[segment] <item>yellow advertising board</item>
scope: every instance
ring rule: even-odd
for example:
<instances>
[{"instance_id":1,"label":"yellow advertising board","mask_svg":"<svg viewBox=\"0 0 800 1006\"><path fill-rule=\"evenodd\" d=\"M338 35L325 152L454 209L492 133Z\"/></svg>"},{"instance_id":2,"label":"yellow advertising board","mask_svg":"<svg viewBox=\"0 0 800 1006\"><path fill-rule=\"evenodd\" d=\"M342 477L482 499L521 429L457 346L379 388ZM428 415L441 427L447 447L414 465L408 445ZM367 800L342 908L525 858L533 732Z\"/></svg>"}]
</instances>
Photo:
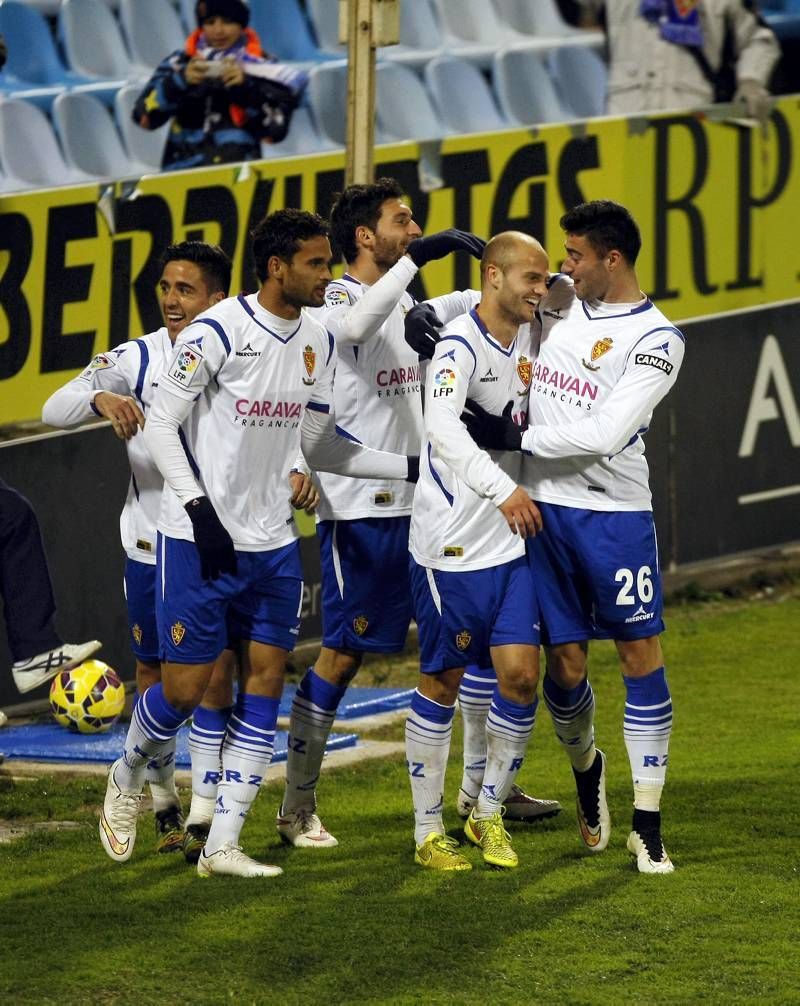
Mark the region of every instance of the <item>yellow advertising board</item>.
<instances>
[{"instance_id":1,"label":"yellow advertising board","mask_svg":"<svg viewBox=\"0 0 800 1006\"><path fill-rule=\"evenodd\" d=\"M509 228L528 230L542 240L556 269L563 249L559 220L565 209L585 199L610 198L628 205L641 226L644 242L638 273L643 287L673 321L800 297L800 271L794 249L800 223L798 152L800 145L800 104L795 96L778 100L767 129L685 113L447 138L440 144L401 144L377 150L377 173L396 176L408 190L417 220L427 233L453 226L487 236ZM290 205L326 213L343 180L343 154L328 154L150 176L131 182L58 189L0 197L0 425L36 419L47 396L79 371L93 355L161 325L156 290L159 254L170 242L196 238L220 244L234 259L233 293L255 289L247 232L265 213ZM434 295L478 283L477 265L461 256L426 265L416 293ZM441 187L422 191L419 166L422 159L426 177L439 176Z\"/></svg>"}]
</instances>

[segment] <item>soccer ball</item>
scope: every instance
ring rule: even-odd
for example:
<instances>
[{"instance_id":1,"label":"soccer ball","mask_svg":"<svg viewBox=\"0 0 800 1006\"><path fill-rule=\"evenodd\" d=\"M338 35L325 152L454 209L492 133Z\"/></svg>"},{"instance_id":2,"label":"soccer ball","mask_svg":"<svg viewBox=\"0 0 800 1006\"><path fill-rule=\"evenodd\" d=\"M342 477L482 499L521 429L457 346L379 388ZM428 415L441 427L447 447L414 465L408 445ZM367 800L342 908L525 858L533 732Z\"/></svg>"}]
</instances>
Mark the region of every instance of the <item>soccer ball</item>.
<instances>
[{"instance_id":1,"label":"soccer ball","mask_svg":"<svg viewBox=\"0 0 800 1006\"><path fill-rule=\"evenodd\" d=\"M55 720L72 731L87 734L106 732L116 722L123 710L125 701L124 687L117 674L110 666L99 660L89 659L71 670L63 671L53 679L50 690L50 708Z\"/></svg>"}]
</instances>

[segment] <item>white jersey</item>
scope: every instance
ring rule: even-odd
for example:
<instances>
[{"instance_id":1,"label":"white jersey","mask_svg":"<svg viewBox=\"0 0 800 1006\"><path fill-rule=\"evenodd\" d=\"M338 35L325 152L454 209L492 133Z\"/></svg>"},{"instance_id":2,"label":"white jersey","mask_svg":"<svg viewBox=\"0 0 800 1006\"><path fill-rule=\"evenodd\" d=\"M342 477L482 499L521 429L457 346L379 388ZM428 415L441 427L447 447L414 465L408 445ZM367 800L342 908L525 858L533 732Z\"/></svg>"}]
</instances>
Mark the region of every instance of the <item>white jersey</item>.
<instances>
[{"instance_id":1,"label":"white jersey","mask_svg":"<svg viewBox=\"0 0 800 1006\"><path fill-rule=\"evenodd\" d=\"M334 339L304 309L298 319L286 320L263 309L255 295L226 299L197 318L179 335L144 432L153 455L166 480L158 524L159 530L171 537L193 540L192 527L183 505L202 494L208 497L239 551L261 551L279 548L297 538L287 478L300 452L301 432L304 452L311 466L338 466L339 470L404 478L407 472L406 458L366 450L335 435L330 406L335 357Z\"/></svg>"},{"instance_id":2,"label":"white jersey","mask_svg":"<svg viewBox=\"0 0 800 1006\"><path fill-rule=\"evenodd\" d=\"M327 286L324 307L310 312L324 324L336 340L338 357L334 385L334 401L338 427L341 433L377 449L406 455L419 453L422 431L421 370L418 357L404 340L404 317L416 301L404 289L417 270L411 260L403 258L371 288L348 274ZM352 519L386 516L401 516L410 514L414 488L408 482L359 480L321 472L319 479L321 499L318 511L319 519ZM378 294L378 285L390 287L388 317L385 306L374 317L380 324L352 326L348 324L353 309L370 290Z\"/></svg>"},{"instance_id":3,"label":"white jersey","mask_svg":"<svg viewBox=\"0 0 800 1006\"><path fill-rule=\"evenodd\" d=\"M425 396L425 436L412 512L409 547L415 561L424 566L444 570L471 570L487 568L504 563L524 554L524 541L510 530L498 506L513 493L519 481L520 454L507 452L487 452L478 448L459 419L468 396L490 412L500 413L512 399L516 421L524 422L532 365L530 326L523 326L510 346L504 349L486 329L475 310L452 321L444 330L429 367Z\"/></svg>"},{"instance_id":4,"label":"white jersey","mask_svg":"<svg viewBox=\"0 0 800 1006\"><path fill-rule=\"evenodd\" d=\"M523 460L523 483L535 500L582 509L616 511L652 510L644 438L655 407L675 383L684 355L684 337L647 298L636 304L611 304L577 299L569 277L561 275L538 305L542 331L534 365L529 400L529 427L523 437L522 449L534 455Z\"/></svg>"},{"instance_id":5,"label":"white jersey","mask_svg":"<svg viewBox=\"0 0 800 1006\"><path fill-rule=\"evenodd\" d=\"M61 428L70 428L100 415L93 407L93 399L98 392L105 391L136 398L146 417L162 373L174 349L165 327L96 356L82 373L53 394L44 405L42 418L46 424ZM140 430L135 436L125 442L131 474L127 497L119 519L122 545L129 558L147 564L156 564L156 527L163 485L163 479L148 450L143 434Z\"/></svg>"}]
</instances>

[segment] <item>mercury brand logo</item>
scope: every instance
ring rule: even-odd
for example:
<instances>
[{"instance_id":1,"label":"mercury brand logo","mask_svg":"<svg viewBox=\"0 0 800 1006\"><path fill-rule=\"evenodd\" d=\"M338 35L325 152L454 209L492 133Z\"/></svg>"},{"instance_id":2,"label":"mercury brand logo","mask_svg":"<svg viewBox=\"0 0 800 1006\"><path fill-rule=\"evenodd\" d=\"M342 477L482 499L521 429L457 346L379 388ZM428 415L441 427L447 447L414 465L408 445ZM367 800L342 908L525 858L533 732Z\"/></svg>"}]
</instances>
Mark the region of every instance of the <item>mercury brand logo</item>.
<instances>
[{"instance_id":1,"label":"mercury brand logo","mask_svg":"<svg viewBox=\"0 0 800 1006\"><path fill-rule=\"evenodd\" d=\"M625 619L625 623L641 622L649 620L653 618L653 612L646 612L641 604L637 611L632 615Z\"/></svg>"},{"instance_id":2,"label":"mercury brand logo","mask_svg":"<svg viewBox=\"0 0 800 1006\"><path fill-rule=\"evenodd\" d=\"M498 377L493 375L491 367L490 367L486 374L478 379L482 383L493 383L498 381L500 379Z\"/></svg>"},{"instance_id":3,"label":"mercury brand logo","mask_svg":"<svg viewBox=\"0 0 800 1006\"><path fill-rule=\"evenodd\" d=\"M246 346L241 350L236 351L235 355L239 357L260 357L261 353L260 351L255 351L251 345L249 341Z\"/></svg>"}]
</instances>

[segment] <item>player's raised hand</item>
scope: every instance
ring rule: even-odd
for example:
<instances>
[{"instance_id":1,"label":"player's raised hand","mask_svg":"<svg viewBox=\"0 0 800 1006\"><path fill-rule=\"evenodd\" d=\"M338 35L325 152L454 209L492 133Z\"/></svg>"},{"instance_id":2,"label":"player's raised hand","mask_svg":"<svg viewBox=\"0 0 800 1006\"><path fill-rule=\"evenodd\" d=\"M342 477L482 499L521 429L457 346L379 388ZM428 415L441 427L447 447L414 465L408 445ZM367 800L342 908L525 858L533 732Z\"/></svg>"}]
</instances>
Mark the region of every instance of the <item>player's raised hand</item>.
<instances>
[{"instance_id":1,"label":"player's raised hand","mask_svg":"<svg viewBox=\"0 0 800 1006\"><path fill-rule=\"evenodd\" d=\"M222 524L210 500L204 495L186 503L185 509L192 523L195 543L201 560L201 574L204 579L213 580L226 573L235 575L237 568L237 559L232 540L228 532Z\"/></svg>"},{"instance_id":2,"label":"player's raised hand","mask_svg":"<svg viewBox=\"0 0 800 1006\"><path fill-rule=\"evenodd\" d=\"M145 418L140 407L133 397L119 395L112 392L104 391L99 393L94 397L93 404L98 413L109 420L116 435L120 439L129 441L139 430L144 428Z\"/></svg>"},{"instance_id":3,"label":"player's raised hand","mask_svg":"<svg viewBox=\"0 0 800 1006\"><path fill-rule=\"evenodd\" d=\"M456 229L448 229L425 237L421 237L411 241L407 249L407 253L419 268L430 261L440 259L455 251L466 251L474 257L481 259L485 242L474 234Z\"/></svg>"},{"instance_id":4,"label":"player's raised hand","mask_svg":"<svg viewBox=\"0 0 800 1006\"><path fill-rule=\"evenodd\" d=\"M500 416L490 413L472 399L467 399L461 418L473 440L482 448L498 450L521 450L523 430L515 424L512 415L514 401L509 401Z\"/></svg>"},{"instance_id":5,"label":"player's raised hand","mask_svg":"<svg viewBox=\"0 0 800 1006\"><path fill-rule=\"evenodd\" d=\"M542 519L539 509L523 488L517 486L512 494L499 507L505 518L511 531L520 535L523 539L535 536L542 528Z\"/></svg>"},{"instance_id":6,"label":"player's raised hand","mask_svg":"<svg viewBox=\"0 0 800 1006\"><path fill-rule=\"evenodd\" d=\"M314 513L319 503L320 498L318 490L310 476L298 471L291 471L288 478L292 491L290 502L295 509L301 510L310 515Z\"/></svg>"},{"instance_id":7,"label":"player's raised hand","mask_svg":"<svg viewBox=\"0 0 800 1006\"><path fill-rule=\"evenodd\" d=\"M439 330L443 325L432 305L423 302L416 305L407 312L404 322L404 334L406 343L418 354L421 359L431 359L440 338Z\"/></svg>"}]
</instances>

